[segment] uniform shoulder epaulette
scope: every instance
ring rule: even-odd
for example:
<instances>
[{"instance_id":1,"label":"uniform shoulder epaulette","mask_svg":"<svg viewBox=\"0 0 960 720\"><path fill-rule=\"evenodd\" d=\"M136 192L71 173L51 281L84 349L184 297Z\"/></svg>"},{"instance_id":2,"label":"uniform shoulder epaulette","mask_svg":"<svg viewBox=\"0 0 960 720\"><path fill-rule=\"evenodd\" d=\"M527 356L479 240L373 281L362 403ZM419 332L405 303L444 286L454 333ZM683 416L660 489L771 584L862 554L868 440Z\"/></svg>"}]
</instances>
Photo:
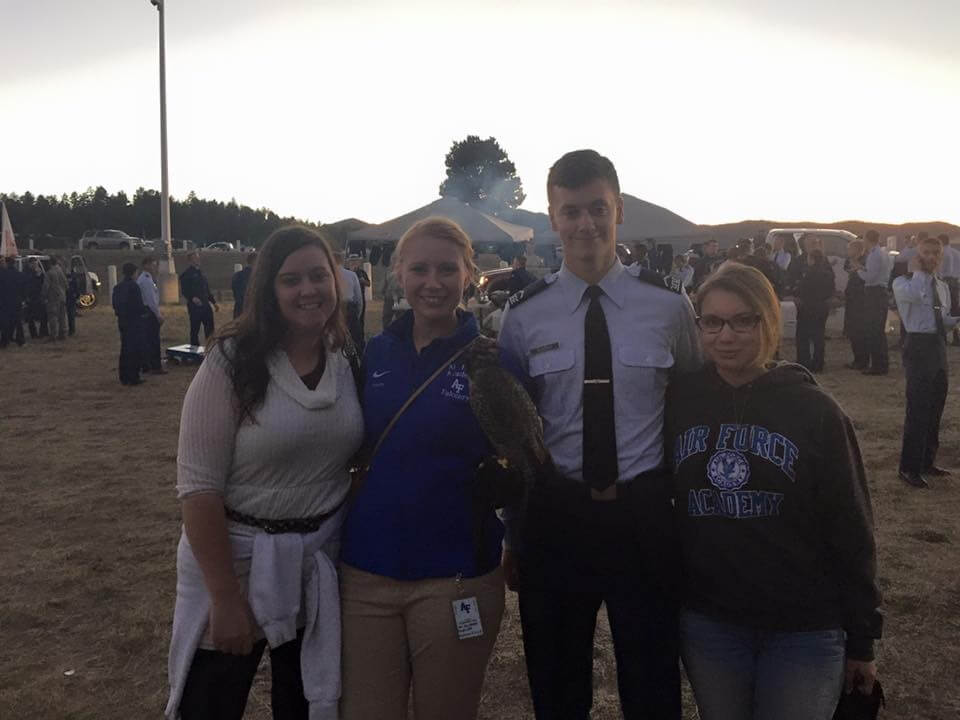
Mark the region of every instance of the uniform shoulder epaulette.
<instances>
[{"instance_id":1,"label":"uniform shoulder epaulette","mask_svg":"<svg viewBox=\"0 0 960 720\"><path fill-rule=\"evenodd\" d=\"M635 275L636 278L647 283L676 293L681 294L683 290L682 283L678 278L671 277L668 275L664 276L654 271L643 268L639 268Z\"/></svg>"},{"instance_id":2,"label":"uniform shoulder epaulette","mask_svg":"<svg viewBox=\"0 0 960 720\"><path fill-rule=\"evenodd\" d=\"M513 308L543 291L551 285L556 276L554 275L549 275L534 282L511 296L508 300L509 307Z\"/></svg>"}]
</instances>

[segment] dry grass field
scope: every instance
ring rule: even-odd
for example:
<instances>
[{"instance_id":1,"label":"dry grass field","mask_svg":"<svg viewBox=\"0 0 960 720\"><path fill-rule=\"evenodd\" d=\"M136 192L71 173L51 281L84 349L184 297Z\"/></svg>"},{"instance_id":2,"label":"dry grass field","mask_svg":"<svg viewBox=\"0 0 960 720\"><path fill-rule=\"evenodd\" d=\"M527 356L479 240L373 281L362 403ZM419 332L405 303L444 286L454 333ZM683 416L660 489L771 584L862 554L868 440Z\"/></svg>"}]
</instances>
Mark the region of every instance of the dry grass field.
<instances>
[{"instance_id":1,"label":"dry grass field","mask_svg":"<svg viewBox=\"0 0 960 720\"><path fill-rule=\"evenodd\" d=\"M33 343L0 351L0 522L0 719L48 718L119 720L160 717L166 700L166 655L175 583L174 553L179 531L179 512L173 486L180 403L194 370L181 366L136 388L119 386L116 370L119 341L110 307L99 307L80 318L78 336L63 343ZM950 348L954 384L944 420L942 463L958 473L923 492L906 487L895 478L903 409L903 381L898 355L891 352L891 374L871 379L841 368L848 355L845 341L828 342L828 372L820 378L856 421L870 475L879 547L879 572L885 596L886 633L877 657L888 696L887 718L946 720L960 717L960 530L960 409L957 402L960 379L960 350ZM481 716L487 720L531 719L515 600L512 596L488 675ZM612 647L603 625L596 645L596 718L618 718ZM185 308L170 308L163 332L164 346L187 341ZM262 667L246 717L269 718L267 684ZM372 331L380 320L375 303L368 322ZM227 304L217 318L220 323L230 317ZM696 718L696 711L688 702L685 717Z\"/></svg>"}]
</instances>

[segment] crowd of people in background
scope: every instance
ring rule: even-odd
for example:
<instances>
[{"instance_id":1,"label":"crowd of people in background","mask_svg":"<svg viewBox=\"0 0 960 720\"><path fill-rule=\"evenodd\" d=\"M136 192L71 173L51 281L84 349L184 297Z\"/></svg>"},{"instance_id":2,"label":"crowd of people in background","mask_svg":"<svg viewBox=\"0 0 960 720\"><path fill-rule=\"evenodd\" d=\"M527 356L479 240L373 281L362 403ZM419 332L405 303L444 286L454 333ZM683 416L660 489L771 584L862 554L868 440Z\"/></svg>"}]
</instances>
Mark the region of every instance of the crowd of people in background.
<instances>
[{"instance_id":1,"label":"crowd of people in background","mask_svg":"<svg viewBox=\"0 0 960 720\"><path fill-rule=\"evenodd\" d=\"M57 255L49 259L49 266L45 271L36 258L28 258L22 271L13 257L0 258L0 349L6 348L12 343L22 347L28 339L23 327L25 323L31 340L43 339L50 342L61 341L76 334L77 301L85 284L81 268L64 269L64 260Z\"/></svg>"}]
</instances>

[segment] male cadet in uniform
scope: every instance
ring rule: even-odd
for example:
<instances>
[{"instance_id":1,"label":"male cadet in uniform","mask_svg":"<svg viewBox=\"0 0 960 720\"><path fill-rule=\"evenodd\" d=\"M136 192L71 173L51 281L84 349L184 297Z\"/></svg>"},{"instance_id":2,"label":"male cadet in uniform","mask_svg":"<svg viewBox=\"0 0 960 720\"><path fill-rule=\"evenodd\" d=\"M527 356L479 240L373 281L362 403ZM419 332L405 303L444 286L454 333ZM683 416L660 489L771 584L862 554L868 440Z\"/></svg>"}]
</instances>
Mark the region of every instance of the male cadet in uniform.
<instances>
[{"instance_id":1,"label":"male cadet in uniform","mask_svg":"<svg viewBox=\"0 0 960 720\"><path fill-rule=\"evenodd\" d=\"M210 290L208 282L200 267L200 256L198 251L192 251L187 256L191 265L180 276L180 287L181 293L187 301L187 305L190 325L190 346L200 346L199 335L201 323L203 327L205 340L209 340L214 332L214 317L211 304L215 310L219 311L219 307Z\"/></svg>"},{"instance_id":2,"label":"male cadet in uniform","mask_svg":"<svg viewBox=\"0 0 960 720\"><path fill-rule=\"evenodd\" d=\"M879 243L879 233L875 230L869 230L865 237L864 268L857 271L864 284L864 338L870 366L861 372L866 375L886 375L888 371L888 350L886 334L886 327L888 308L888 285L892 269L892 264L889 253Z\"/></svg>"},{"instance_id":3,"label":"male cadet in uniform","mask_svg":"<svg viewBox=\"0 0 960 720\"><path fill-rule=\"evenodd\" d=\"M141 264L142 270L136 281L141 293L142 301L146 309L141 328L141 340L143 356L141 361L143 372L149 371L155 374L166 374L162 364L160 331L165 319L159 306L160 294L154 278L157 271L157 260L152 257L146 257Z\"/></svg>"},{"instance_id":4,"label":"male cadet in uniform","mask_svg":"<svg viewBox=\"0 0 960 720\"><path fill-rule=\"evenodd\" d=\"M894 297L907 334L903 354L906 377L906 412L899 472L899 478L913 487L928 488L927 477L949 475L948 471L938 468L935 463L939 442L939 429L948 389L948 369L946 351L946 329L957 325L959 318L949 314L950 304L949 288L945 282L937 278L935 274L941 262L943 247L938 238L925 238L917 248L917 253L911 261L912 276L900 276L893 283Z\"/></svg>"},{"instance_id":5,"label":"male cadet in uniform","mask_svg":"<svg viewBox=\"0 0 960 720\"><path fill-rule=\"evenodd\" d=\"M562 240L564 259L561 269L512 297L499 338L503 349L514 354L531 377L546 444L557 468L556 476L539 478L522 519L515 508L508 508L503 563L508 582L518 593L528 674L537 720L587 720L591 709L594 632L599 605L606 604L615 650L621 706L625 720L680 718L680 703L675 590L677 567L672 529L671 480L664 466L662 438L665 388L672 373L696 370L702 363L693 309L680 284L636 265L626 269L616 256L616 227L623 221L623 203L616 171L608 159L589 149L566 154L550 170L547 184L551 224Z\"/></svg>"}]
</instances>

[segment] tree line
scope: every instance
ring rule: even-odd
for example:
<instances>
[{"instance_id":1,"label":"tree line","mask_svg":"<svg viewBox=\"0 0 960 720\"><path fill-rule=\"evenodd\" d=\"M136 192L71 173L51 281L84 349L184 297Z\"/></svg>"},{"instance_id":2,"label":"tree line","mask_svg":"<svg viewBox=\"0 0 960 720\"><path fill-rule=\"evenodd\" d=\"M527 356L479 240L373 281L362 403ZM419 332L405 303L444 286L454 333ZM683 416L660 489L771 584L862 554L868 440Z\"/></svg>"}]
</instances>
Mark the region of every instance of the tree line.
<instances>
[{"instance_id":1,"label":"tree line","mask_svg":"<svg viewBox=\"0 0 960 720\"><path fill-rule=\"evenodd\" d=\"M160 192L139 187L130 199L123 190L111 195L102 185L82 191L59 195L35 195L31 192L0 194L0 200L5 201L16 235L23 239L32 237L40 243L37 247L66 247L74 244L87 229L119 229L137 237L154 240L160 236ZM273 230L288 224L302 224L322 230L336 246L344 247L350 231L367 224L353 218L322 226L292 217L281 217L267 208L254 209L231 200L227 202L203 199L190 192L185 200L171 199L171 225L174 238L193 241L197 246L224 241L258 248ZM484 212L510 217L526 197L515 166L494 136L484 139L471 135L460 141L454 141L445 158L445 177L439 188L439 195L456 198Z\"/></svg>"},{"instance_id":2,"label":"tree line","mask_svg":"<svg viewBox=\"0 0 960 720\"><path fill-rule=\"evenodd\" d=\"M0 199L5 202L14 230L19 238L33 237L42 241L56 238L76 241L87 229L120 229L134 236L150 239L160 237L160 192L138 187L131 200L123 190L111 195L102 185L79 193L75 192L58 196L35 195L28 191L21 194L0 194ZM255 247L260 245L272 231L286 224L297 223L317 228L316 224L290 217L281 217L271 210L264 208L254 209L233 200L226 202L198 198L192 191L184 201L171 198L171 219L172 233L175 238L193 241L197 246L223 241Z\"/></svg>"}]
</instances>

